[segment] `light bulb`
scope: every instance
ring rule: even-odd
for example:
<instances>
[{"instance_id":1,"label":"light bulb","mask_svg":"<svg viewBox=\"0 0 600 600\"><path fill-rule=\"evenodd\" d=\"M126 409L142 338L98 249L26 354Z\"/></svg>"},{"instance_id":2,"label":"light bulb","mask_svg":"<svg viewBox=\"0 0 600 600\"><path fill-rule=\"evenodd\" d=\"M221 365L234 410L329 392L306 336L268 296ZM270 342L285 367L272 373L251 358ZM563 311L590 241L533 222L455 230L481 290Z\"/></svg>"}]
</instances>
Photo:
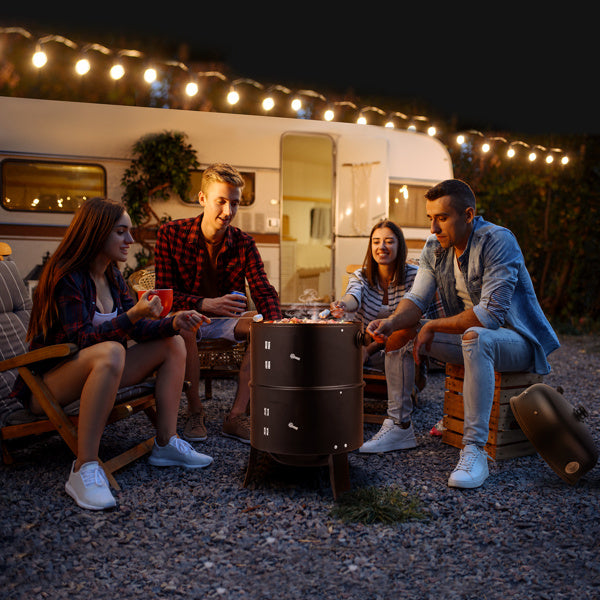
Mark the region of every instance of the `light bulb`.
<instances>
[{"instance_id":1,"label":"light bulb","mask_svg":"<svg viewBox=\"0 0 600 600\"><path fill-rule=\"evenodd\" d=\"M157 73L156 69L152 68L147 68L144 73L144 80L148 83L150 84L157 80Z\"/></svg>"},{"instance_id":2,"label":"light bulb","mask_svg":"<svg viewBox=\"0 0 600 600\"><path fill-rule=\"evenodd\" d=\"M227 100L229 104L234 105L239 101L240 97L238 93L235 89L231 89L228 94L227 96Z\"/></svg>"},{"instance_id":3,"label":"light bulb","mask_svg":"<svg viewBox=\"0 0 600 600\"><path fill-rule=\"evenodd\" d=\"M267 97L262 101L262 106L265 111L269 111L274 108L275 103L272 97Z\"/></svg>"},{"instance_id":4,"label":"light bulb","mask_svg":"<svg viewBox=\"0 0 600 600\"><path fill-rule=\"evenodd\" d=\"M489 143L484 143L481 148L484 153L485 153L489 152L491 148Z\"/></svg>"},{"instance_id":5,"label":"light bulb","mask_svg":"<svg viewBox=\"0 0 600 600\"><path fill-rule=\"evenodd\" d=\"M516 153L514 149L512 147L507 150L507 155L509 158L513 158L514 157Z\"/></svg>"},{"instance_id":6,"label":"light bulb","mask_svg":"<svg viewBox=\"0 0 600 600\"><path fill-rule=\"evenodd\" d=\"M78 60L75 67L76 72L80 75L84 75L88 73L90 69L90 65L89 61L85 58Z\"/></svg>"},{"instance_id":7,"label":"light bulb","mask_svg":"<svg viewBox=\"0 0 600 600\"><path fill-rule=\"evenodd\" d=\"M198 84L195 82L188 82L185 89L186 94L191 97L195 96L198 93L199 89Z\"/></svg>"},{"instance_id":8,"label":"light bulb","mask_svg":"<svg viewBox=\"0 0 600 600\"><path fill-rule=\"evenodd\" d=\"M531 162L535 161L537 157L535 153L536 152L531 152L528 157L529 161Z\"/></svg>"},{"instance_id":9,"label":"light bulb","mask_svg":"<svg viewBox=\"0 0 600 600\"><path fill-rule=\"evenodd\" d=\"M550 153L546 158L545 160L547 164L551 164L552 163L554 159L552 155Z\"/></svg>"},{"instance_id":10,"label":"light bulb","mask_svg":"<svg viewBox=\"0 0 600 600\"><path fill-rule=\"evenodd\" d=\"M461 134L457 136L456 140L457 144L461 145L465 143L465 139L464 135Z\"/></svg>"},{"instance_id":11,"label":"light bulb","mask_svg":"<svg viewBox=\"0 0 600 600\"><path fill-rule=\"evenodd\" d=\"M332 121L334 117L334 111L330 109L329 109L325 111L324 116L325 120L328 121Z\"/></svg>"},{"instance_id":12,"label":"light bulb","mask_svg":"<svg viewBox=\"0 0 600 600\"><path fill-rule=\"evenodd\" d=\"M113 80L118 80L122 78L124 76L125 72L124 68L121 64L117 63L111 67L110 71L110 75Z\"/></svg>"},{"instance_id":13,"label":"light bulb","mask_svg":"<svg viewBox=\"0 0 600 600\"><path fill-rule=\"evenodd\" d=\"M357 119L357 124L367 124L367 121L365 116L364 115L360 115Z\"/></svg>"},{"instance_id":14,"label":"light bulb","mask_svg":"<svg viewBox=\"0 0 600 600\"><path fill-rule=\"evenodd\" d=\"M302 103L300 99L298 98L294 98L291 103L291 106L294 111L298 112L302 107Z\"/></svg>"},{"instance_id":15,"label":"light bulb","mask_svg":"<svg viewBox=\"0 0 600 600\"><path fill-rule=\"evenodd\" d=\"M43 50L39 49L32 55L32 61L33 65L37 68L42 68L47 62L47 55Z\"/></svg>"},{"instance_id":16,"label":"light bulb","mask_svg":"<svg viewBox=\"0 0 600 600\"><path fill-rule=\"evenodd\" d=\"M432 137L436 135L437 131L435 127L434 126L430 126L427 131L428 135Z\"/></svg>"}]
</instances>

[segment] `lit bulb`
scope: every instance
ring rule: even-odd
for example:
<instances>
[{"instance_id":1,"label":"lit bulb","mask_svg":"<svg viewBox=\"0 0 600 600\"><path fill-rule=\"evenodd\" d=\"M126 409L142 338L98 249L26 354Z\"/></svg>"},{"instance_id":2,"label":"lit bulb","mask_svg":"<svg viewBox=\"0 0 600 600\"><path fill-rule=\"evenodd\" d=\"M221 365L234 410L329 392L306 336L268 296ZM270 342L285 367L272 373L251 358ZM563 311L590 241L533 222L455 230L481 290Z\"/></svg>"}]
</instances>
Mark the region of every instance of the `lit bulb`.
<instances>
[{"instance_id":1,"label":"lit bulb","mask_svg":"<svg viewBox=\"0 0 600 600\"><path fill-rule=\"evenodd\" d=\"M157 73L156 69L152 68L149 68L145 70L144 75L144 80L149 84L154 82L157 78Z\"/></svg>"},{"instance_id":2,"label":"lit bulb","mask_svg":"<svg viewBox=\"0 0 600 600\"><path fill-rule=\"evenodd\" d=\"M360 115L357 120L357 124L367 124L367 121L365 116L364 115Z\"/></svg>"},{"instance_id":3,"label":"lit bulb","mask_svg":"<svg viewBox=\"0 0 600 600\"><path fill-rule=\"evenodd\" d=\"M531 152L528 157L529 161L531 162L535 161L537 157L535 153L536 152Z\"/></svg>"},{"instance_id":4,"label":"lit bulb","mask_svg":"<svg viewBox=\"0 0 600 600\"><path fill-rule=\"evenodd\" d=\"M297 112L298 111L302 108L302 103L300 99L298 98L294 98L292 101L291 106L293 110Z\"/></svg>"},{"instance_id":5,"label":"lit bulb","mask_svg":"<svg viewBox=\"0 0 600 600\"><path fill-rule=\"evenodd\" d=\"M124 76L125 72L124 67L120 64L116 63L118 64L113 65L110 70L110 75L113 80L118 80L122 78Z\"/></svg>"},{"instance_id":6,"label":"lit bulb","mask_svg":"<svg viewBox=\"0 0 600 600\"><path fill-rule=\"evenodd\" d=\"M42 68L47 62L47 56L45 52L40 49L36 51L32 57L32 61L33 65L37 68Z\"/></svg>"},{"instance_id":7,"label":"lit bulb","mask_svg":"<svg viewBox=\"0 0 600 600\"><path fill-rule=\"evenodd\" d=\"M566 156L564 156L563 158L562 156L561 162L564 166L565 165L569 162L569 158Z\"/></svg>"},{"instance_id":8,"label":"lit bulb","mask_svg":"<svg viewBox=\"0 0 600 600\"><path fill-rule=\"evenodd\" d=\"M198 84L195 82L188 82L186 86L185 91L188 96L192 97L194 96L198 93L199 89Z\"/></svg>"},{"instance_id":9,"label":"lit bulb","mask_svg":"<svg viewBox=\"0 0 600 600\"><path fill-rule=\"evenodd\" d=\"M262 101L262 106L265 111L269 111L274 108L275 103L272 97L267 97Z\"/></svg>"},{"instance_id":10,"label":"lit bulb","mask_svg":"<svg viewBox=\"0 0 600 600\"><path fill-rule=\"evenodd\" d=\"M489 143L484 143L482 146L482 151L485 153L489 152L491 148Z\"/></svg>"},{"instance_id":11,"label":"lit bulb","mask_svg":"<svg viewBox=\"0 0 600 600\"><path fill-rule=\"evenodd\" d=\"M231 89L233 90L230 90L227 96L227 100L230 105L234 105L239 101L240 97L238 93L235 89Z\"/></svg>"},{"instance_id":12,"label":"lit bulb","mask_svg":"<svg viewBox=\"0 0 600 600\"><path fill-rule=\"evenodd\" d=\"M84 58L77 61L75 68L76 71L79 75L83 75L89 72L90 68L90 64L88 60Z\"/></svg>"},{"instance_id":13,"label":"lit bulb","mask_svg":"<svg viewBox=\"0 0 600 600\"><path fill-rule=\"evenodd\" d=\"M546 158L545 160L547 164L551 164L552 163L554 159L552 155L549 154Z\"/></svg>"},{"instance_id":14,"label":"lit bulb","mask_svg":"<svg viewBox=\"0 0 600 600\"><path fill-rule=\"evenodd\" d=\"M386 128L395 128L394 122L390 120L391 121L386 122L385 125Z\"/></svg>"},{"instance_id":15,"label":"lit bulb","mask_svg":"<svg viewBox=\"0 0 600 600\"><path fill-rule=\"evenodd\" d=\"M435 127L434 126L430 126L427 131L428 135L432 137L436 135L437 131Z\"/></svg>"},{"instance_id":16,"label":"lit bulb","mask_svg":"<svg viewBox=\"0 0 600 600\"><path fill-rule=\"evenodd\" d=\"M465 143L465 139L464 135L461 134L457 136L456 140L457 144L461 145Z\"/></svg>"},{"instance_id":17,"label":"lit bulb","mask_svg":"<svg viewBox=\"0 0 600 600\"><path fill-rule=\"evenodd\" d=\"M507 155L509 158L513 158L515 155L516 154L514 148L509 148L507 151Z\"/></svg>"},{"instance_id":18,"label":"lit bulb","mask_svg":"<svg viewBox=\"0 0 600 600\"><path fill-rule=\"evenodd\" d=\"M417 130L415 125L413 123L406 128L410 131L415 131Z\"/></svg>"},{"instance_id":19,"label":"lit bulb","mask_svg":"<svg viewBox=\"0 0 600 600\"><path fill-rule=\"evenodd\" d=\"M334 111L330 109L329 109L325 111L324 116L325 120L328 121L332 121L334 117Z\"/></svg>"}]
</instances>

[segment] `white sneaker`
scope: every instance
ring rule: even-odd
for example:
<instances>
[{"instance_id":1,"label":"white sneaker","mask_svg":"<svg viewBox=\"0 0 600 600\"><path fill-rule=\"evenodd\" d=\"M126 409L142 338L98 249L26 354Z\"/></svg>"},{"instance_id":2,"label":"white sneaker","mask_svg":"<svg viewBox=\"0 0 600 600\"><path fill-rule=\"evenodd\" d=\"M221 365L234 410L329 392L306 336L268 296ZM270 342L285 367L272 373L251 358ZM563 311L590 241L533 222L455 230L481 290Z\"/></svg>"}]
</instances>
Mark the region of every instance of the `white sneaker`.
<instances>
[{"instance_id":1,"label":"white sneaker","mask_svg":"<svg viewBox=\"0 0 600 600\"><path fill-rule=\"evenodd\" d=\"M148 459L149 464L156 466L180 466L191 469L208 467L213 461L212 457L196 452L190 444L174 435L165 446L158 446L155 440L151 454Z\"/></svg>"},{"instance_id":2,"label":"white sneaker","mask_svg":"<svg viewBox=\"0 0 600 600\"><path fill-rule=\"evenodd\" d=\"M487 460L488 456L485 450L481 450L475 444L468 444L460 451L460 459L455 469L449 477L448 484L451 487L464 488L476 488L482 485L485 480L489 475Z\"/></svg>"},{"instance_id":3,"label":"white sneaker","mask_svg":"<svg viewBox=\"0 0 600 600\"><path fill-rule=\"evenodd\" d=\"M110 490L107 478L101 466L95 461L84 463L78 471L74 472L75 461L74 460L69 478L65 485L65 490L76 502L82 508L93 510L102 510L116 506L116 501Z\"/></svg>"},{"instance_id":4,"label":"white sneaker","mask_svg":"<svg viewBox=\"0 0 600 600\"><path fill-rule=\"evenodd\" d=\"M378 453L413 448L417 445L412 424L405 429L398 425L396 425L392 419L387 418L384 421L380 430L368 441L363 444L359 449L359 453Z\"/></svg>"}]
</instances>

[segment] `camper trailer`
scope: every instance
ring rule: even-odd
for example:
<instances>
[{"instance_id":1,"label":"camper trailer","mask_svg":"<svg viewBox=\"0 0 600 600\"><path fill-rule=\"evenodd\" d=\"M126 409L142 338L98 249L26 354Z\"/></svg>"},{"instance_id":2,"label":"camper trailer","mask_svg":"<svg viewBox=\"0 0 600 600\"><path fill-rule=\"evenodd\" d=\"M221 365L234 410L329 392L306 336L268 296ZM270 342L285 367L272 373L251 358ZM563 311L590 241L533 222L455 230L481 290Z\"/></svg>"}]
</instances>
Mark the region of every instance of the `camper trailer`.
<instances>
[{"instance_id":1,"label":"camper trailer","mask_svg":"<svg viewBox=\"0 0 600 600\"><path fill-rule=\"evenodd\" d=\"M254 236L269 276L284 304L310 299L325 302L344 294L348 266L363 261L372 224L387 216L402 226L409 248L409 256L417 257L430 230L423 205L423 192L430 186L453 175L450 157L442 143L426 134L374 126L288 118L0 97L0 240L9 244L24 279L33 279L46 254L54 250L78 206L86 198L100 195L119 200L123 194L121 179L133 156L132 145L145 136L167 131L183 133L195 152L202 168L215 161L229 162L240 170L247 181L243 202L233 223ZM161 218L183 218L197 215L200 208L197 199L201 171L192 173L193 193L185 201L176 196L153 203L153 211ZM131 268L135 268L135 250L130 253Z\"/></svg>"}]
</instances>

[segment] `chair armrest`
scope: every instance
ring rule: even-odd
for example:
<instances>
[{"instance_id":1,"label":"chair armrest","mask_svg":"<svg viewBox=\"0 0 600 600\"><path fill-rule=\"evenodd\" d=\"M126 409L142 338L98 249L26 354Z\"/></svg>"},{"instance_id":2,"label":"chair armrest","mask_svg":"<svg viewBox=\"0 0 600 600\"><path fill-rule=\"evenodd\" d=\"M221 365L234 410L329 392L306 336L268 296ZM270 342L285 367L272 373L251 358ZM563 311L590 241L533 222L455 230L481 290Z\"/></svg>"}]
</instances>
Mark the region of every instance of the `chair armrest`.
<instances>
[{"instance_id":1,"label":"chair armrest","mask_svg":"<svg viewBox=\"0 0 600 600\"><path fill-rule=\"evenodd\" d=\"M20 367L34 364L47 359L54 358L66 357L71 355L78 351L78 346L71 343L64 343L43 347L14 357L0 362L0 372Z\"/></svg>"}]
</instances>

